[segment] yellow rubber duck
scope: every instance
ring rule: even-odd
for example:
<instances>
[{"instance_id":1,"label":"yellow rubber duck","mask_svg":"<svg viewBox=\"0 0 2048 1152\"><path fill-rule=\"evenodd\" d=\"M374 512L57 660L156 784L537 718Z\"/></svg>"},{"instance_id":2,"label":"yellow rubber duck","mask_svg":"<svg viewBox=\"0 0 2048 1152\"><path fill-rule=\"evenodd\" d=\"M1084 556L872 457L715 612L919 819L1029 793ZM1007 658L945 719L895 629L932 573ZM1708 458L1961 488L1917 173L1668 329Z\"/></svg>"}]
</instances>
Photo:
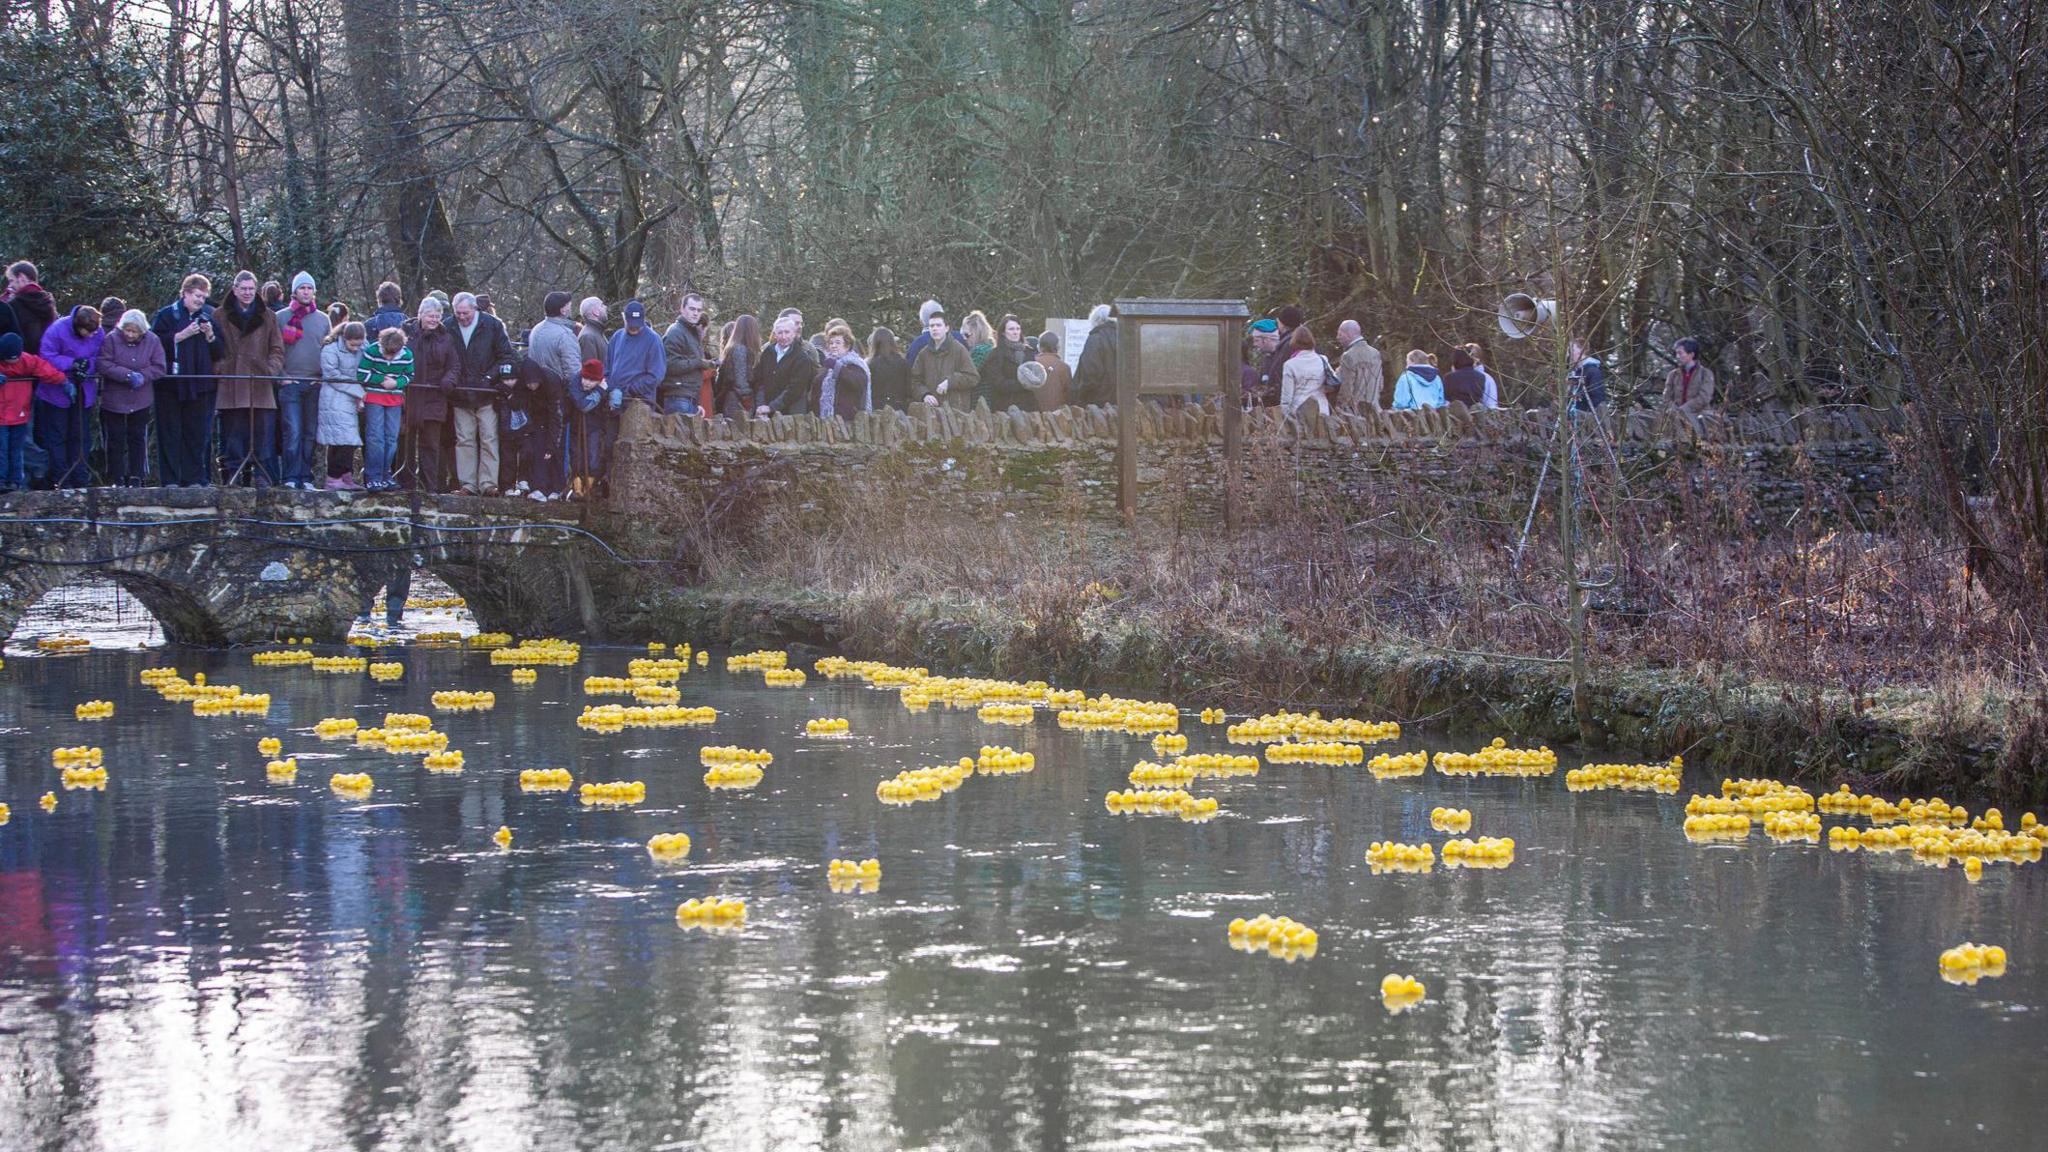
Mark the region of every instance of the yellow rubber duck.
<instances>
[{"instance_id":1,"label":"yellow rubber duck","mask_svg":"<svg viewBox=\"0 0 2048 1152\"><path fill-rule=\"evenodd\" d=\"M513 839L513 834L508 826L502 825L492 836L493 842L501 849L509 849Z\"/></svg>"},{"instance_id":2,"label":"yellow rubber duck","mask_svg":"<svg viewBox=\"0 0 2048 1152\"><path fill-rule=\"evenodd\" d=\"M1382 979L1380 990L1384 1006L1391 1012L1398 1014L1422 1002L1426 997L1426 989L1422 982L1411 977L1391 972Z\"/></svg>"}]
</instances>

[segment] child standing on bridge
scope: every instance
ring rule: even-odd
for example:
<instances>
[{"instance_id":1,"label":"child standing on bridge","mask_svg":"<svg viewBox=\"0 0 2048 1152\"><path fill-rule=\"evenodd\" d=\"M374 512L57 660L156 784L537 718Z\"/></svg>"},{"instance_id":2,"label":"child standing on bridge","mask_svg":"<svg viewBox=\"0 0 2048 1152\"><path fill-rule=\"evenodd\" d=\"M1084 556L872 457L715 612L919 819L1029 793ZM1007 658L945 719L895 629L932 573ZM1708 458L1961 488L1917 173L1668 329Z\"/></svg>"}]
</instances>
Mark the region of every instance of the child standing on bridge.
<instances>
[{"instance_id":1,"label":"child standing on bridge","mask_svg":"<svg viewBox=\"0 0 2048 1152\"><path fill-rule=\"evenodd\" d=\"M67 381L66 375L41 357L26 351L22 336L12 331L0 335L0 374L4 374L4 383L0 383L0 494L26 488L25 449L29 435L29 412L32 393L37 386L62 387Z\"/></svg>"},{"instance_id":2,"label":"child standing on bridge","mask_svg":"<svg viewBox=\"0 0 2048 1152\"><path fill-rule=\"evenodd\" d=\"M365 409L365 469L369 491L388 491L397 487L392 474L402 422L403 392L412 378L414 367L413 355L401 330L392 326L381 331L376 344L365 349L358 366L358 380L363 385Z\"/></svg>"}]
</instances>

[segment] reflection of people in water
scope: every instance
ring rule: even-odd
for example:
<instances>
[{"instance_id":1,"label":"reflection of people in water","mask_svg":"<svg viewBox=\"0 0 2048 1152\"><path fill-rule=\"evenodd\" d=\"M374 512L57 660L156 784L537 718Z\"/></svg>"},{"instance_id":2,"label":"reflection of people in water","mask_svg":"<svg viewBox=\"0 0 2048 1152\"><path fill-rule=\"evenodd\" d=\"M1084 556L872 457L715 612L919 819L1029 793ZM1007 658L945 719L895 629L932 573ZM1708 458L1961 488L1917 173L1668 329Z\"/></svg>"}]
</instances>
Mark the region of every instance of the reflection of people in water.
<instances>
[{"instance_id":1,"label":"reflection of people in water","mask_svg":"<svg viewBox=\"0 0 2048 1152\"><path fill-rule=\"evenodd\" d=\"M423 565L423 557L417 554L394 553L385 570L387 574L383 581L386 595L385 622L388 627L396 628L402 624L405 603L409 596L413 567ZM356 621L357 626L368 626L373 620L377 596L377 578L373 575L364 583L360 611Z\"/></svg>"}]
</instances>

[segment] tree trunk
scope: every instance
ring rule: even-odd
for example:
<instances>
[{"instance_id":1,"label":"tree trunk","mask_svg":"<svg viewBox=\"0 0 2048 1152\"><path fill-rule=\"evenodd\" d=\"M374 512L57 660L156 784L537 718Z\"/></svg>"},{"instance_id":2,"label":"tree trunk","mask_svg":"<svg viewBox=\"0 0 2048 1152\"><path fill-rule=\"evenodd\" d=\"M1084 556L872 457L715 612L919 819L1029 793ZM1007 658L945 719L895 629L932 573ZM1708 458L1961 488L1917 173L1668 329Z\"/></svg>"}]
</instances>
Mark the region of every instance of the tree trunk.
<instances>
[{"instance_id":1,"label":"tree trunk","mask_svg":"<svg viewBox=\"0 0 2048 1152\"><path fill-rule=\"evenodd\" d=\"M413 298L436 286L452 291L466 283L461 250L439 194L437 181L428 160L408 87L406 39L399 32L407 21L400 0L342 0L350 74L365 124L359 150L368 160L367 180L382 193L384 229L397 267L397 279Z\"/></svg>"}]
</instances>

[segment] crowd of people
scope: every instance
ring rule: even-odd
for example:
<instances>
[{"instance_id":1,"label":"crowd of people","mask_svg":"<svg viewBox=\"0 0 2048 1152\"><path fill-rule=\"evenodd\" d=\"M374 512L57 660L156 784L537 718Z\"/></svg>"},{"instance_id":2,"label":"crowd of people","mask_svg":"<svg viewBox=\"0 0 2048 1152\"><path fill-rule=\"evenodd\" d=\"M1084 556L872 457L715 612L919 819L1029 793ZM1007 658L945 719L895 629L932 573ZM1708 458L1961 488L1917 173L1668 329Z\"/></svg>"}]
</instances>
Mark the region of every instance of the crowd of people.
<instances>
[{"instance_id":1,"label":"crowd of people","mask_svg":"<svg viewBox=\"0 0 2048 1152\"><path fill-rule=\"evenodd\" d=\"M187 275L175 300L149 314L114 297L60 311L30 262L9 265L0 310L0 492L29 487L29 445L39 450L38 487L133 486L156 483L382 491L408 486L432 492L579 499L601 494L625 407L639 404L652 413L752 418L809 413L827 417L918 405L1037 409L1115 402L1119 347L1118 323L1105 304L1095 307L1071 369L1060 332L1028 334L1019 316L971 311L957 320L935 299L919 307L919 331L906 342L884 325L861 336L836 316L807 338L805 315L789 307L765 324L751 312L714 325L703 295L684 294L674 321L658 333L642 300L626 302L616 328L602 299L549 291L539 321L517 339L483 293L430 291L407 311L401 288L386 281L366 317L341 302L321 303L317 280L302 270L284 284L239 271L217 301L208 276ZM1276 406L1284 412L1500 406L1500 388L1476 342L1451 349L1448 372L1428 350L1409 350L1388 394L1386 365L1355 319L1337 325L1333 361L1293 305L1249 325L1242 388L1245 406ZM1678 341L1664 396L1670 406L1696 416L1713 401L1714 377L1691 338ZM1576 405L1592 408L1607 402L1601 361L1572 345Z\"/></svg>"}]
</instances>

